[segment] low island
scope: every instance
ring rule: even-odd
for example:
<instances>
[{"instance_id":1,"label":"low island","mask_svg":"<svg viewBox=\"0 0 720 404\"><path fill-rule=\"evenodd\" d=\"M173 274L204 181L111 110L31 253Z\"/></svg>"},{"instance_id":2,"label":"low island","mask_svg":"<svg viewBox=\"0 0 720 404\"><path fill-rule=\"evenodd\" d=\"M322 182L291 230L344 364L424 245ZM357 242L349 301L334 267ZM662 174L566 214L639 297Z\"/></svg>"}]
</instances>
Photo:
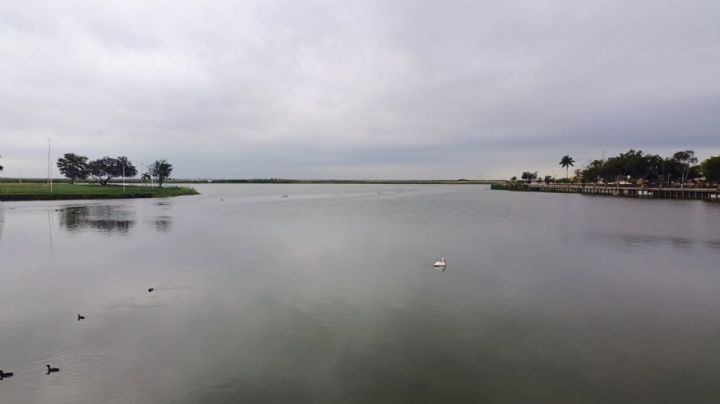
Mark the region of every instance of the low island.
<instances>
[{"instance_id":1,"label":"low island","mask_svg":"<svg viewBox=\"0 0 720 404\"><path fill-rule=\"evenodd\" d=\"M48 183L0 183L0 201L62 200L101 199L144 198L170 197L199 194L192 188L175 186L165 187L151 187L140 185L132 185L124 186L117 184L110 185L78 184L61 183L53 184L52 189Z\"/></svg>"},{"instance_id":2,"label":"low island","mask_svg":"<svg viewBox=\"0 0 720 404\"><path fill-rule=\"evenodd\" d=\"M160 159L147 166L147 170L141 173L141 183L130 179L132 185L128 185L128 180L137 175L139 171L125 155L114 158L107 156L91 161L87 157L73 153L66 153L56 161L61 174L67 178L56 182L50 175L50 161L48 157L48 180L32 179L23 181L22 179L7 179L0 183L0 201L66 200L148 198L159 198L199 194L194 188L176 186L162 187L169 179L174 167L165 159ZM0 164L0 172L5 168ZM118 181L121 177L123 182Z\"/></svg>"}]
</instances>

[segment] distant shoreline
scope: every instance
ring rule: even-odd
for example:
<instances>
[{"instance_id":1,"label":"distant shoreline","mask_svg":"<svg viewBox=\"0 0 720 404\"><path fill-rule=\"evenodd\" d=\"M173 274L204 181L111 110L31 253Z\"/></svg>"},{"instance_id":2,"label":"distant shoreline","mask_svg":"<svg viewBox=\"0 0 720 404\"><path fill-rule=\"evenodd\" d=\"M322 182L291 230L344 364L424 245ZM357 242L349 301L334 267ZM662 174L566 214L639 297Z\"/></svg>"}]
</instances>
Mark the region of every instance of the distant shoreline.
<instances>
[{"instance_id":1,"label":"distant shoreline","mask_svg":"<svg viewBox=\"0 0 720 404\"><path fill-rule=\"evenodd\" d=\"M177 183L235 184L393 184L397 185L406 184L441 184L464 185L489 185L498 181L488 180L391 180L325 180L313 179L309 180L287 179L221 179L219 180L176 180Z\"/></svg>"},{"instance_id":2,"label":"distant shoreline","mask_svg":"<svg viewBox=\"0 0 720 404\"><path fill-rule=\"evenodd\" d=\"M461 185L488 185L503 181L499 180L471 180L467 179L447 180L410 180L406 179L402 180L358 180L348 179L344 180L340 179L293 179L269 178L267 179L175 179L167 181L168 184L393 184L397 185L406 184L438 184ZM46 183L47 179L22 179L22 183ZM0 183L17 183L21 180L17 178L1 178ZM125 183L132 184L141 184L142 182L137 179L128 179ZM56 179L55 183L70 183L65 179ZM116 179L110 182L117 185L121 181Z\"/></svg>"}]
</instances>

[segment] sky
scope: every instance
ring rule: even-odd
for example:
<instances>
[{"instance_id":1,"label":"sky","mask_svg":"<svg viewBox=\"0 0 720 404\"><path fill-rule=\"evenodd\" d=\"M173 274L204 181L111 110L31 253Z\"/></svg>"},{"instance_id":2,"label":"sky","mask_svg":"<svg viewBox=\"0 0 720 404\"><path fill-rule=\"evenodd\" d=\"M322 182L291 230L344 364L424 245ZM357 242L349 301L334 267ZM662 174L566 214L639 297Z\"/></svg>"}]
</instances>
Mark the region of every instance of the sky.
<instances>
[{"instance_id":1,"label":"sky","mask_svg":"<svg viewBox=\"0 0 720 404\"><path fill-rule=\"evenodd\" d=\"M48 140L53 160L68 152L94 157L127 155L137 166L165 157L175 166L175 178L505 179L527 170L564 177L559 158L568 153L582 164L632 148L664 155L690 148L702 159L720 153L720 1L714 0L551 0L487 1L383 0L101 1L7 0L0 2L0 153L5 177L44 177L47 172Z\"/></svg>"}]
</instances>

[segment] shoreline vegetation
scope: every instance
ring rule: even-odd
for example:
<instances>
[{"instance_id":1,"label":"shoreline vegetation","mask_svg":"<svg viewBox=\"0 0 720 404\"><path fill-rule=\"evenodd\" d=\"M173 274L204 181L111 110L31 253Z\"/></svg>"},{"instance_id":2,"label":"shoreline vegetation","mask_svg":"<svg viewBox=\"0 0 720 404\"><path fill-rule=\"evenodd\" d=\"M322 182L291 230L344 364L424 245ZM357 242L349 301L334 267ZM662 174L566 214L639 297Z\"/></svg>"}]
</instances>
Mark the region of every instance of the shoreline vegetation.
<instances>
[{"instance_id":1,"label":"shoreline vegetation","mask_svg":"<svg viewBox=\"0 0 720 404\"><path fill-rule=\"evenodd\" d=\"M85 156L73 153L65 153L57 159L56 166L65 179L56 180L51 176L50 159L50 148L48 148L48 179L5 179L0 182L0 201L66 200L110 199L157 198L199 194L194 188L176 186L168 188L163 186L170 178L174 166L165 159L159 159L147 166L143 164L140 181L128 181L139 173L127 156L119 156L115 158L107 156L93 160ZM0 165L0 172L4 170L4 166Z\"/></svg>"},{"instance_id":2,"label":"shoreline vegetation","mask_svg":"<svg viewBox=\"0 0 720 404\"><path fill-rule=\"evenodd\" d=\"M159 188L142 186L135 184L124 187L119 184L104 186L92 184L71 184L67 182L53 183L52 192L49 184L45 183L28 181L18 182L9 182L5 178L0 185L0 201L28 201L51 200L76 200L99 199L124 199L147 198L159 198L189 195L198 195L197 191L193 188L176 186Z\"/></svg>"},{"instance_id":3,"label":"shoreline vegetation","mask_svg":"<svg viewBox=\"0 0 720 404\"><path fill-rule=\"evenodd\" d=\"M513 177L508 181L499 181L491 185L491 190L574 193L641 198L720 200L720 156L710 157L700 163L693 150L684 150L676 152L670 157L648 154L631 149L627 152L605 159L592 161L585 167L576 169L573 176L569 176L569 168L574 167L575 159L568 155L562 156L559 165L566 169L566 177L560 179L547 175L543 178L536 172L524 171L520 179Z\"/></svg>"}]
</instances>

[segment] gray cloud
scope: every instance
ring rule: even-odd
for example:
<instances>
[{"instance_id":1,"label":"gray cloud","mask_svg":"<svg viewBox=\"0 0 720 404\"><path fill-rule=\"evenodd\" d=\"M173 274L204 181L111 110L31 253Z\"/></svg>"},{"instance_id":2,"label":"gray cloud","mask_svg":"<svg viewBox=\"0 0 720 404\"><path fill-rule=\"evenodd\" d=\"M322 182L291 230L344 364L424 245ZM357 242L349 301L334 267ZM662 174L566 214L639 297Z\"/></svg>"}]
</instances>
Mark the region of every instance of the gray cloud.
<instances>
[{"instance_id":1,"label":"gray cloud","mask_svg":"<svg viewBox=\"0 0 720 404\"><path fill-rule=\"evenodd\" d=\"M0 148L7 175L43 176L46 139L51 138L57 153L72 151L93 156L126 154L137 163L164 156L176 163L179 177L299 177L408 178L505 177L527 168L560 175L559 156L570 152L580 161L633 147L657 153L692 147L702 156L719 153L720 59L720 3L712 1L454 1L211 1L207 2L75 1L32 0L0 3Z\"/></svg>"}]
</instances>

